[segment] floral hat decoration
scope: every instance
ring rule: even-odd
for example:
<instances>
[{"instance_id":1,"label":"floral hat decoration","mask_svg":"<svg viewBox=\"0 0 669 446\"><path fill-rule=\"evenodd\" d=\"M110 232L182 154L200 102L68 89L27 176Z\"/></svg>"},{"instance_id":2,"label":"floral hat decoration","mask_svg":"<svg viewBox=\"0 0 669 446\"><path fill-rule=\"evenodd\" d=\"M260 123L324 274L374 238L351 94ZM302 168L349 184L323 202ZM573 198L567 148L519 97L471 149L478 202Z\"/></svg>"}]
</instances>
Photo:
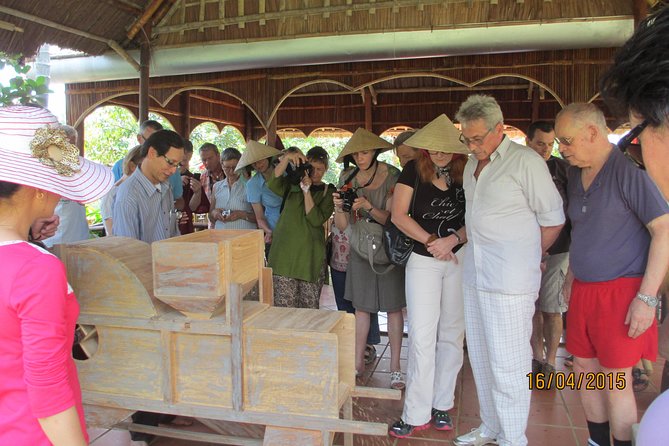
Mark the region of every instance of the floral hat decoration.
<instances>
[{"instance_id":1,"label":"floral hat decoration","mask_svg":"<svg viewBox=\"0 0 669 446\"><path fill-rule=\"evenodd\" d=\"M8 106L0 108L0 180L45 190L71 200L83 203L94 201L106 194L113 185L113 176L109 168L80 157L78 148L70 143L64 131L58 128L59 123L56 117L46 109L29 106Z\"/></svg>"}]
</instances>

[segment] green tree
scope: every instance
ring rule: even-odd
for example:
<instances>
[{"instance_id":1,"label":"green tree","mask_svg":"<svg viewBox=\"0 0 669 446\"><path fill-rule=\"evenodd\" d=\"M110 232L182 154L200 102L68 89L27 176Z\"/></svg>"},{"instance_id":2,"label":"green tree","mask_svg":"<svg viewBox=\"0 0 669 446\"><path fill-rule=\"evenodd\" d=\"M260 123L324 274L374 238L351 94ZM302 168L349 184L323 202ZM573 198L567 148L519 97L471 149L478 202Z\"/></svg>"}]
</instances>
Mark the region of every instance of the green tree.
<instances>
[{"instance_id":1,"label":"green tree","mask_svg":"<svg viewBox=\"0 0 669 446\"><path fill-rule=\"evenodd\" d=\"M23 64L23 57L16 55L9 55L0 51L0 70L9 67L13 68L16 75L8 81L8 85L4 85L0 82L0 105L34 104L41 105L39 96L50 92L47 83L47 78L43 76L38 76L34 79L29 78L27 75L32 66Z\"/></svg>"},{"instance_id":2,"label":"green tree","mask_svg":"<svg viewBox=\"0 0 669 446\"><path fill-rule=\"evenodd\" d=\"M243 152L245 145L244 139L240 131L233 126L227 125L219 132L218 128L213 122L204 122L193 129L189 137L190 140L193 144L195 152L205 143L214 143L221 151L226 148L230 147L234 147Z\"/></svg>"}]
</instances>

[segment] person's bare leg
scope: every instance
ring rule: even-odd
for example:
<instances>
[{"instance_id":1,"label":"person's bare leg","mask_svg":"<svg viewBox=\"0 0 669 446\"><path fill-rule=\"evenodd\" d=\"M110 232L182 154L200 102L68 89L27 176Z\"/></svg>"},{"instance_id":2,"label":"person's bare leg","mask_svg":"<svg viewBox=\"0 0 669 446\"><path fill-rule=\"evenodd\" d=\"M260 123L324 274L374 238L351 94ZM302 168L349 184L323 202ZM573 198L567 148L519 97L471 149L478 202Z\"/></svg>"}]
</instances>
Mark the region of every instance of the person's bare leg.
<instances>
[{"instance_id":1,"label":"person's bare leg","mask_svg":"<svg viewBox=\"0 0 669 446\"><path fill-rule=\"evenodd\" d=\"M400 360L400 356L402 344L404 321L402 312L401 310L395 312L387 313L388 319L388 332L391 356L390 369L392 371L401 371Z\"/></svg>"},{"instance_id":2,"label":"person's bare leg","mask_svg":"<svg viewBox=\"0 0 669 446\"><path fill-rule=\"evenodd\" d=\"M612 434L615 439L625 441L631 440L632 436L632 425L638 421L636 400L633 391L632 367L621 369L613 369L601 368L607 379L603 381L608 389L600 393L604 393L607 398L607 406ZM623 375L620 374L624 374L625 380L625 385L623 390L616 389L616 378ZM613 385L613 390L609 389L609 382L607 381L611 376L614 380Z\"/></svg>"},{"instance_id":3,"label":"person's bare leg","mask_svg":"<svg viewBox=\"0 0 669 446\"><path fill-rule=\"evenodd\" d=\"M556 356L562 334L563 328L562 316L561 313L543 313L543 336L545 340L546 352L545 362L555 367L556 363Z\"/></svg>"},{"instance_id":4,"label":"person's bare leg","mask_svg":"<svg viewBox=\"0 0 669 446\"><path fill-rule=\"evenodd\" d=\"M573 368L576 382L578 382L580 374L583 374L582 386L579 390L579 395L588 421L599 423L609 421L607 409L607 399L604 393L586 388L586 383L585 374L590 373L596 374L601 372L601 368L599 362L596 358L581 358L575 356Z\"/></svg>"},{"instance_id":5,"label":"person's bare leg","mask_svg":"<svg viewBox=\"0 0 669 446\"><path fill-rule=\"evenodd\" d=\"M355 313L356 330L355 335L356 340L355 347L355 356L356 372L360 374L365 370L365 365L364 356L370 321L370 314L367 312L356 310Z\"/></svg>"},{"instance_id":6,"label":"person's bare leg","mask_svg":"<svg viewBox=\"0 0 669 446\"><path fill-rule=\"evenodd\" d=\"M534 314L532 321L533 329L531 337L531 343L533 354L533 359L539 362L544 363L544 339L543 341L544 334L543 321L544 323L542 312L537 309Z\"/></svg>"}]
</instances>

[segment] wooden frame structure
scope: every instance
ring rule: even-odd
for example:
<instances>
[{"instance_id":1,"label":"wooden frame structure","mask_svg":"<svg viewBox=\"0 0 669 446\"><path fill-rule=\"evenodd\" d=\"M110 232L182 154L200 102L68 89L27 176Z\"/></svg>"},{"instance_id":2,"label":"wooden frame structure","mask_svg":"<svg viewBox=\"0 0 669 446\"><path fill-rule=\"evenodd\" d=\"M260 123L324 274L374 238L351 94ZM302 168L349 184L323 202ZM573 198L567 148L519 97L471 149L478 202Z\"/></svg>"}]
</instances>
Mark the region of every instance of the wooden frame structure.
<instances>
[{"instance_id":1,"label":"wooden frame structure","mask_svg":"<svg viewBox=\"0 0 669 446\"><path fill-rule=\"evenodd\" d=\"M220 434L221 422L239 422L266 426L262 445L324 446L332 444L335 431L347 434L386 435L387 425L353 420L352 397L400 399L400 391L357 387L355 383L354 352L354 318L338 311L272 307L271 270L263 267L263 231L226 230L207 230L147 245L134 239L108 237L59 247L59 255L66 265L69 281L77 294L81 309L79 324L97 329L98 343L88 350L90 357L77 363L88 426L104 427L122 426L138 431L209 441L229 442L231 437ZM196 417L218 434L202 434L128 424L124 419L138 410ZM260 288L260 301L241 300L255 285ZM232 444L259 444L258 440L238 439ZM345 446L352 446L352 435L345 435Z\"/></svg>"}]
</instances>

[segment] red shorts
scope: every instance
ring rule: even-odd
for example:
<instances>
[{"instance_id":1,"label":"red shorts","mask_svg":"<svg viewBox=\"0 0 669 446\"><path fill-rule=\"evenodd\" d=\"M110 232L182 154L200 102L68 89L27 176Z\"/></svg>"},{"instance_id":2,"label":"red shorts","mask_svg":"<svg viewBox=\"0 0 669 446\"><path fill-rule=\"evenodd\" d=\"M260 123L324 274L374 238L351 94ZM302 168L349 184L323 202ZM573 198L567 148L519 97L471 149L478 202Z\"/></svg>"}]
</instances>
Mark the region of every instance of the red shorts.
<instances>
[{"instance_id":1,"label":"red shorts","mask_svg":"<svg viewBox=\"0 0 669 446\"><path fill-rule=\"evenodd\" d=\"M567 317L567 350L576 357L587 358L597 358L603 367L613 369L633 367L641 358L656 361L658 345L657 323L655 320L652 326L635 340L628 336L629 325L624 323L629 306L637 294L642 278L620 278L604 282L582 282L575 279L573 284Z\"/></svg>"}]
</instances>

